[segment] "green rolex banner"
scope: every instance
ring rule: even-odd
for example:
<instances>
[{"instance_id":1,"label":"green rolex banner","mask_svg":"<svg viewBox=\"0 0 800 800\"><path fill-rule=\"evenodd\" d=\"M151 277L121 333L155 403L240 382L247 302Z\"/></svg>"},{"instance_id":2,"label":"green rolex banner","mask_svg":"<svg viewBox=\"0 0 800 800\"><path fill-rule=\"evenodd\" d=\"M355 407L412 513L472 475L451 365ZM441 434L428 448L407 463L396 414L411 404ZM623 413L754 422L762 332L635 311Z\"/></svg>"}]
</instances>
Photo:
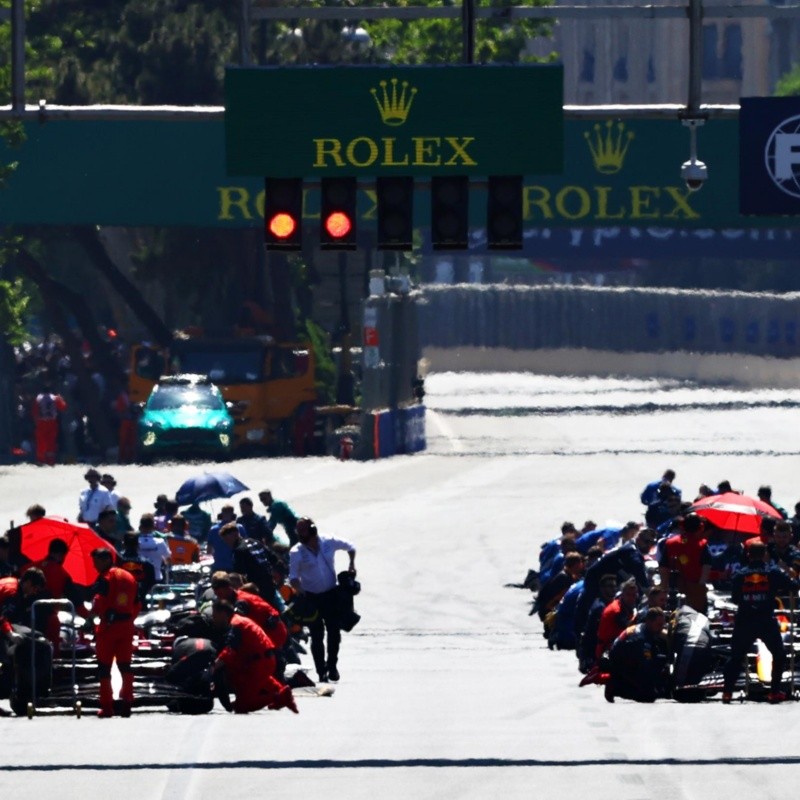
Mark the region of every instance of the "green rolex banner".
<instances>
[{"instance_id":1,"label":"green rolex banner","mask_svg":"<svg viewBox=\"0 0 800 800\"><path fill-rule=\"evenodd\" d=\"M338 175L368 178L383 175L409 176L559 174L563 169L563 67L552 65L509 66L230 68L225 74L227 170L230 175L309 178Z\"/></svg>"}]
</instances>

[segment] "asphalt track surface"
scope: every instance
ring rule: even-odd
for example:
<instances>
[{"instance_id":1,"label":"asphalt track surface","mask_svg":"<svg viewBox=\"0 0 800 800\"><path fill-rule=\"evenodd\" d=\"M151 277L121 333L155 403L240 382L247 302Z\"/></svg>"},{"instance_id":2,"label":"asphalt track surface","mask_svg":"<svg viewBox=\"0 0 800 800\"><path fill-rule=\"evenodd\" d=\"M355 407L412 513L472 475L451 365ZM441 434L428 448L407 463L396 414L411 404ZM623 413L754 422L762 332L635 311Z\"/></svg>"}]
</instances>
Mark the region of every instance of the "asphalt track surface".
<instances>
[{"instance_id":1,"label":"asphalt track surface","mask_svg":"<svg viewBox=\"0 0 800 800\"><path fill-rule=\"evenodd\" d=\"M43 716L33 719L1 719L0 793L63 798L207 798L220 796L330 798L614 798L626 800L693 798L788 797L800 772L800 706L709 702L701 705L606 703L597 687L579 689L573 654L546 651L537 621L528 618L527 592L503 586L522 579L543 540L554 535L563 519L625 520L642 516L637 492L671 466L687 496L701 483L730 479L734 486L753 493L760 483L772 483L775 500L790 508L800 497L799 392L738 391L665 382L561 379L519 375L435 375L429 379L428 453L373 463L340 463L332 459L248 460L228 465L254 492L267 487L316 520L322 532L349 538L357 545L362 623L343 641L340 682L333 698L299 698L300 715L283 711L234 716L219 710L199 718L141 710L128 720ZM0 524L20 520L28 504L41 501L50 513L75 515L83 467L0 469ZM171 493L203 464L113 468L121 491L132 499L134 516L148 510L156 493Z\"/></svg>"}]
</instances>

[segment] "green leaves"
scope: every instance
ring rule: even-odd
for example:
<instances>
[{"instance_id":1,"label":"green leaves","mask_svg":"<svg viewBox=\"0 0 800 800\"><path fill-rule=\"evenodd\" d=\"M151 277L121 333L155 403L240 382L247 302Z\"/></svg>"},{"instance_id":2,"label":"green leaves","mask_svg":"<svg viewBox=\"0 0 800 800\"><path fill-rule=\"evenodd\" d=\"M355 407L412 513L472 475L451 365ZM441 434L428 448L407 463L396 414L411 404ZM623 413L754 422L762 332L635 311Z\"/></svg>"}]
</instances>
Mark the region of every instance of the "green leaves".
<instances>
[{"instance_id":1,"label":"green leaves","mask_svg":"<svg viewBox=\"0 0 800 800\"><path fill-rule=\"evenodd\" d=\"M76 104L101 103L162 104L220 104L224 101L222 83L225 65L237 61L239 3L214 0L112 0L90 4L57 0L28 0L26 25L27 93L29 102L44 98L51 103ZM252 24L249 41L256 64L406 63L411 64L459 63L462 59L462 31L460 19L360 21L358 7L379 5L378 0L349 0L353 16L348 20L327 21L302 19ZM476 25L475 61L481 63L529 61L524 48L530 38L548 33L550 25L537 21L493 22L479 19ZM440 6L440 0L389 0L387 7ZM8 68L0 69L0 103L10 102L10 80ZM0 49L10 49L10 25L0 25ZM477 0L479 6L507 6L512 0ZM340 0L311 0L310 6L340 6ZM0 0L0 5L8 6L11 0Z\"/></svg>"},{"instance_id":2,"label":"green leaves","mask_svg":"<svg viewBox=\"0 0 800 800\"><path fill-rule=\"evenodd\" d=\"M777 82L775 92L775 96L789 96L800 95L800 65L797 65L789 72L783 75Z\"/></svg>"},{"instance_id":3,"label":"green leaves","mask_svg":"<svg viewBox=\"0 0 800 800\"><path fill-rule=\"evenodd\" d=\"M25 337L25 316L29 301L28 295L24 288L21 279L13 281L0 280L0 332L4 334L9 343L13 345L21 344Z\"/></svg>"}]
</instances>

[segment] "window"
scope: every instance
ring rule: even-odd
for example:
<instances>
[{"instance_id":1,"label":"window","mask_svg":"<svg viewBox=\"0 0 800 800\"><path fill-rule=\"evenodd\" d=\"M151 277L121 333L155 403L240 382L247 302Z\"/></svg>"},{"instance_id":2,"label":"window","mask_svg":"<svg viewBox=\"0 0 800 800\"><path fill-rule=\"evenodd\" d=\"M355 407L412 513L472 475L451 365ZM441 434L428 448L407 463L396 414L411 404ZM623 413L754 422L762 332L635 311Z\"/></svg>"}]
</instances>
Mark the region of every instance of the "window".
<instances>
[{"instance_id":1,"label":"window","mask_svg":"<svg viewBox=\"0 0 800 800\"><path fill-rule=\"evenodd\" d=\"M595 79L595 57L593 53L587 49L584 49L582 63L579 78L580 82L594 83Z\"/></svg>"},{"instance_id":2,"label":"window","mask_svg":"<svg viewBox=\"0 0 800 800\"><path fill-rule=\"evenodd\" d=\"M726 27L724 33L721 77L737 80L742 80L742 32L740 24L731 24Z\"/></svg>"},{"instance_id":3,"label":"window","mask_svg":"<svg viewBox=\"0 0 800 800\"><path fill-rule=\"evenodd\" d=\"M627 56L620 56L614 64L613 73L613 80L620 82L628 82L628 77Z\"/></svg>"},{"instance_id":4,"label":"window","mask_svg":"<svg viewBox=\"0 0 800 800\"><path fill-rule=\"evenodd\" d=\"M719 61L717 52L718 44L718 30L715 24L703 25L703 64L702 75L704 79L715 79L719 77Z\"/></svg>"}]
</instances>

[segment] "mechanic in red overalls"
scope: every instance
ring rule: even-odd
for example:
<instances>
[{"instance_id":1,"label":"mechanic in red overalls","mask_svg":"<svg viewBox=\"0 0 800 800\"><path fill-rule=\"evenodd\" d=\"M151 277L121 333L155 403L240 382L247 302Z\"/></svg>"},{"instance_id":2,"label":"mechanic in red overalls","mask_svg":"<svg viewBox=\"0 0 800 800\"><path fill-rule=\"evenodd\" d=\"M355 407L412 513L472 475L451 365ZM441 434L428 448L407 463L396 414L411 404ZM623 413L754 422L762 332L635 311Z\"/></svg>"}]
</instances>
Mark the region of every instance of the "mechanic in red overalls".
<instances>
[{"instance_id":1,"label":"mechanic in red overalls","mask_svg":"<svg viewBox=\"0 0 800 800\"><path fill-rule=\"evenodd\" d=\"M234 589L227 573L223 572L217 572L212 575L212 588L217 598L231 602L237 614L253 620L265 631L278 651L285 645L288 635L286 626L282 620L278 611L259 595L254 592ZM247 586L254 587L253 583Z\"/></svg>"},{"instance_id":2,"label":"mechanic in red overalls","mask_svg":"<svg viewBox=\"0 0 800 800\"><path fill-rule=\"evenodd\" d=\"M36 396L32 411L35 427L36 459L39 464L55 465L57 452L58 426L58 414L68 407L62 396L46 390Z\"/></svg>"},{"instance_id":3,"label":"mechanic in red overalls","mask_svg":"<svg viewBox=\"0 0 800 800\"><path fill-rule=\"evenodd\" d=\"M708 540L704 537L705 521L698 514L690 513L684 518L680 532L667 538L661 547L659 562L661 578L661 586L668 587L671 592L680 592L686 596L686 604L705 615L707 604L707 592L705 583L702 579L703 567L703 553Z\"/></svg>"},{"instance_id":4,"label":"mechanic in red overalls","mask_svg":"<svg viewBox=\"0 0 800 800\"><path fill-rule=\"evenodd\" d=\"M75 601L76 593L72 579L63 565L65 559L69 551L69 547L66 541L60 538L55 538L48 544L48 554L45 558L34 565L44 572L47 590L53 599L69 599ZM60 624L58 616L54 611L49 617L46 635L53 646L54 655L58 657L60 649Z\"/></svg>"},{"instance_id":5,"label":"mechanic in red overalls","mask_svg":"<svg viewBox=\"0 0 800 800\"><path fill-rule=\"evenodd\" d=\"M13 630L11 623L4 613L4 606L16 597L18 590L19 582L16 577L11 576L0 579L0 634L5 636L11 634Z\"/></svg>"},{"instance_id":6,"label":"mechanic in red overalls","mask_svg":"<svg viewBox=\"0 0 800 800\"><path fill-rule=\"evenodd\" d=\"M134 622L140 609L137 580L129 571L112 566L113 556L109 548L98 548L92 551L92 558L99 575L94 587L96 593L93 600L92 613L100 618L95 631L95 644L100 684L100 709L97 716L103 718L113 716L113 698L111 678L111 667L115 658L122 677L120 699L122 703L121 716L126 717L130 716L133 699L133 675L131 667L133 652Z\"/></svg>"},{"instance_id":7,"label":"mechanic in red overalls","mask_svg":"<svg viewBox=\"0 0 800 800\"><path fill-rule=\"evenodd\" d=\"M246 713L267 707L271 709L289 708L295 713L299 713L290 688L277 680L274 676L276 666L275 645L259 625L252 620L235 613L233 606L226 600L216 600L212 606L212 624L219 630L227 630L225 645L214 664L215 675L223 671L228 684L236 696L232 709L237 713Z\"/></svg>"}]
</instances>

